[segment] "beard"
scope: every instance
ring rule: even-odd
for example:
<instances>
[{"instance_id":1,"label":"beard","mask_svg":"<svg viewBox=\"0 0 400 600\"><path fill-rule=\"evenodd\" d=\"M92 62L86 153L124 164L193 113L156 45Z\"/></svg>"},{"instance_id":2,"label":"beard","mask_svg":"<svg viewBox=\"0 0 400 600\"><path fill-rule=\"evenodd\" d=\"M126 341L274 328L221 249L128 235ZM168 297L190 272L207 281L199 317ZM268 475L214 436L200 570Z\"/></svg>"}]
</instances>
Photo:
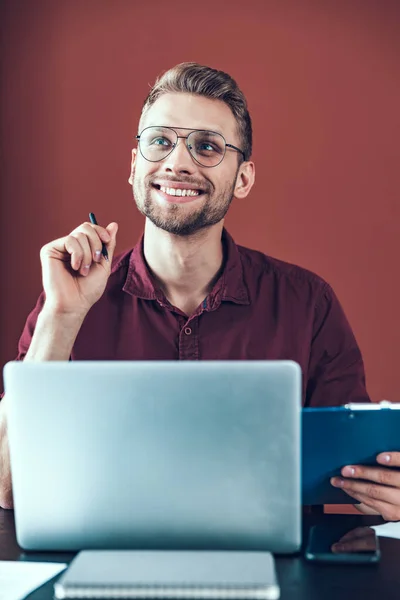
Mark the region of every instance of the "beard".
<instances>
[{"instance_id":1,"label":"beard","mask_svg":"<svg viewBox=\"0 0 400 600\"><path fill-rule=\"evenodd\" d=\"M191 235L203 229L208 228L219 222L224 218L233 199L233 195L237 174L233 180L226 182L218 193L210 182L203 182L199 185L187 178L183 177L179 179L180 182L193 184L193 188L202 188L204 200L201 206L192 210L185 204L173 203L161 205L151 197L155 189L151 184L155 177L139 178L134 170L132 174L133 181L132 186L134 198L139 211L157 227L169 233L182 237ZM162 180L169 180L164 175ZM172 177L170 181L178 181Z\"/></svg>"}]
</instances>

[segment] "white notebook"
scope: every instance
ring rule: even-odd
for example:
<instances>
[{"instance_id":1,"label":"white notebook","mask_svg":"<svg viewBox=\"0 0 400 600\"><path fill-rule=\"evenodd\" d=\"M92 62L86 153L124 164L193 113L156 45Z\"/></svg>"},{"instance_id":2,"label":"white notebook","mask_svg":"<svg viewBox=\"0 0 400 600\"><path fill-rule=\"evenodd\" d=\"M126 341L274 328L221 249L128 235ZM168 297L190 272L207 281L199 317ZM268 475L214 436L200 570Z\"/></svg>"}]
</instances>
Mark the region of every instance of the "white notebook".
<instances>
[{"instance_id":1,"label":"white notebook","mask_svg":"<svg viewBox=\"0 0 400 600\"><path fill-rule=\"evenodd\" d=\"M55 599L91 598L138 599L150 598L159 599L173 598L202 599L242 599L277 600L280 596L280 590L277 582L273 555L267 552L209 551L157 551L113 550L109 551L87 550L79 553L71 563L67 571L54 586Z\"/></svg>"}]
</instances>

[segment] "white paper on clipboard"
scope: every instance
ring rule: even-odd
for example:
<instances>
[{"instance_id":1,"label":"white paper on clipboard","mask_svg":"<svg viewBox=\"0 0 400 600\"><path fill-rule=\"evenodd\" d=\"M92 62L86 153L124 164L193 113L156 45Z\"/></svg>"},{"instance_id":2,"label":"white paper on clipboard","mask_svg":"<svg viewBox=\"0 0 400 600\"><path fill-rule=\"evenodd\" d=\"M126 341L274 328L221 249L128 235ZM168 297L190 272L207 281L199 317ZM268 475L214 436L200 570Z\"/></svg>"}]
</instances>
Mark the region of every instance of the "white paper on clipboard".
<instances>
[{"instance_id":1,"label":"white paper on clipboard","mask_svg":"<svg viewBox=\"0 0 400 600\"><path fill-rule=\"evenodd\" d=\"M64 570L67 565L63 563L49 563L14 561L0 561L0 600L22 600L29 594Z\"/></svg>"}]
</instances>

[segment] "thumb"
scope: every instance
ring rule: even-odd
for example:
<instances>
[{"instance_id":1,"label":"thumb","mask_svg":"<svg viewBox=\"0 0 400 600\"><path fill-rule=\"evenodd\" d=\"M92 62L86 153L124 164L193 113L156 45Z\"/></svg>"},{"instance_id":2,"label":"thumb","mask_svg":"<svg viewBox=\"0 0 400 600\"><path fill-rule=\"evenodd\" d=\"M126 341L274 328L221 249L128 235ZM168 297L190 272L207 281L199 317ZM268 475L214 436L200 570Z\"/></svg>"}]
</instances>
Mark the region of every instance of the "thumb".
<instances>
[{"instance_id":1,"label":"thumb","mask_svg":"<svg viewBox=\"0 0 400 600\"><path fill-rule=\"evenodd\" d=\"M360 512L365 515L380 515L380 513L376 510L363 503L358 503L360 504L354 504L353 506Z\"/></svg>"},{"instance_id":2,"label":"thumb","mask_svg":"<svg viewBox=\"0 0 400 600\"><path fill-rule=\"evenodd\" d=\"M106 244L110 263L111 263L114 253L116 245L116 237L118 230L118 224L114 222L111 222L106 228L106 229L109 234L111 238L109 242Z\"/></svg>"}]
</instances>

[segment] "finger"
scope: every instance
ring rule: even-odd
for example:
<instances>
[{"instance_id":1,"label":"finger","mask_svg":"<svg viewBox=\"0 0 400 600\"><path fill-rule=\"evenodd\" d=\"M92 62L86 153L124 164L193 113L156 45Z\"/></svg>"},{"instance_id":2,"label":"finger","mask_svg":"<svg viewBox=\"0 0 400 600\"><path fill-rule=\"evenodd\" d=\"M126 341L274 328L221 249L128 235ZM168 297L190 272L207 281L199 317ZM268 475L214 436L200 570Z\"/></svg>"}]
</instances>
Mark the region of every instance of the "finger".
<instances>
[{"instance_id":1,"label":"finger","mask_svg":"<svg viewBox=\"0 0 400 600\"><path fill-rule=\"evenodd\" d=\"M400 467L400 452L383 452L385 453L380 453L377 457L377 461L381 464L390 465L388 466L395 467Z\"/></svg>"},{"instance_id":2,"label":"finger","mask_svg":"<svg viewBox=\"0 0 400 600\"><path fill-rule=\"evenodd\" d=\"M370 530L368 534L363 537L357 538L350 541L342 541L342 540L332 545L332 551L335 553L341 553L348 552L352 553L357 552L365 552L374 550L376 546L376 536L374 531Z\"/></svg>"},{"instance_id":3,"label":"finger","mask_svg":"<svg viewBox=\"0 0 400 600\"><path fill-rule=\"evenodd\" d=\"M118 230L118 224L114 222L111 222L106 228L106 232L109 234L110 238L109 242L105 244L107 249L110 265L111 265L112 259L115 251L116 245L116 238Z\"/></svg>"},{"instance_id":4,"label":"finger","mask_svg":"<svg viewBox=\"0 0 400 600\"><path fill-rule=\"evenodd\" d=\"M349 531L340 538L339 543L346 541L350 541L354 539L362 538L371 533L374 534L373 530L372 530L368 527L358 527Z\"/></svg>"},{"instance_id":5,"label":"finger","mask_svg":"<svg viewBox=\"0 0 400 600\"><path fill-rule=\"evenodd\" d=\"M400 489L383 485L360 480L343 479L343 478L336 477L331 480L333 487L339 487L352 496L353 493L359 493L373 499L379 500L400 506Z\"/></svg>"},{"instance_id":6,"label":"finger","mask_svg":"<svg viewBox=\"0 0 400 600\"><path fill-rule=\"evenodd\" d=\"M75 235L82 233L86 235L89 243L92 259L96 262L100 262L101 258L102 244L110 241L111 237L105 228L89 223L83 223L70 234Z\"/></svg>"},{"instance_id":7,"label":"finger","mask_svg":"<svg viewBox=\"0 0 400 600\"><path fill-rule=\"evenodd\" d=\"M380 514L378 511L362 503L358 503L353 505L358 511L365 515L374 516L379 516Z\"/></svg>"},{"instance_id":8,"label":"finger","mask_svg":"<svg viewBox=\"0 0 400 600\"><path fill-rule=\"evenodd\" d=\"M76 271L79 271L81 268L84 255L82 246L76 238L72 236L68 236L62 239L63 244L60 252L62 252L64 256L62 260L70 262L71 268ZM59 250L58 246L56 249Z\"/></svg>"},{"instance_id":9,"label":"finger","mask_svg":"<svg viewBox=\"0 0 400 600\"><path fill-rule=\"evenodd\" d=\"M382 516L385 520L390 521L395 521L400 520L400 509L399 505L395 505L390 503L372 498L361 493L354 492L350 492L346 491L347 494L361 503L360 505L355 505L357 509L361 512L365 514L370 514L369 512L364 510L364 505L370 509L372 509Z\"/></svg>"},{"instance_id":10,"label":"finger","mask_svg":"<svg viewBox=\"0 0 400 600\"><path fill-rule=\"evenodd\" d=\"M77 231L74 233L67 237L72 238L77 240L82 248L82 259L79 271L81 275L86 276L89 272L93 257L88 237L86 234L80 231Z\"/></svg>"},{"instance_id":11,"label":"finger","mask_svg":"<svg viewBox=\"0 0 400 600\"><path fill-rule=\"evenodd\" d=\"M345 466L341 471L341 473L344 477L375 482L384 485L400 488L400 472L391 468L379 466L370 466L353 465L349 466Z\"/></svg>"}]
</instances>

